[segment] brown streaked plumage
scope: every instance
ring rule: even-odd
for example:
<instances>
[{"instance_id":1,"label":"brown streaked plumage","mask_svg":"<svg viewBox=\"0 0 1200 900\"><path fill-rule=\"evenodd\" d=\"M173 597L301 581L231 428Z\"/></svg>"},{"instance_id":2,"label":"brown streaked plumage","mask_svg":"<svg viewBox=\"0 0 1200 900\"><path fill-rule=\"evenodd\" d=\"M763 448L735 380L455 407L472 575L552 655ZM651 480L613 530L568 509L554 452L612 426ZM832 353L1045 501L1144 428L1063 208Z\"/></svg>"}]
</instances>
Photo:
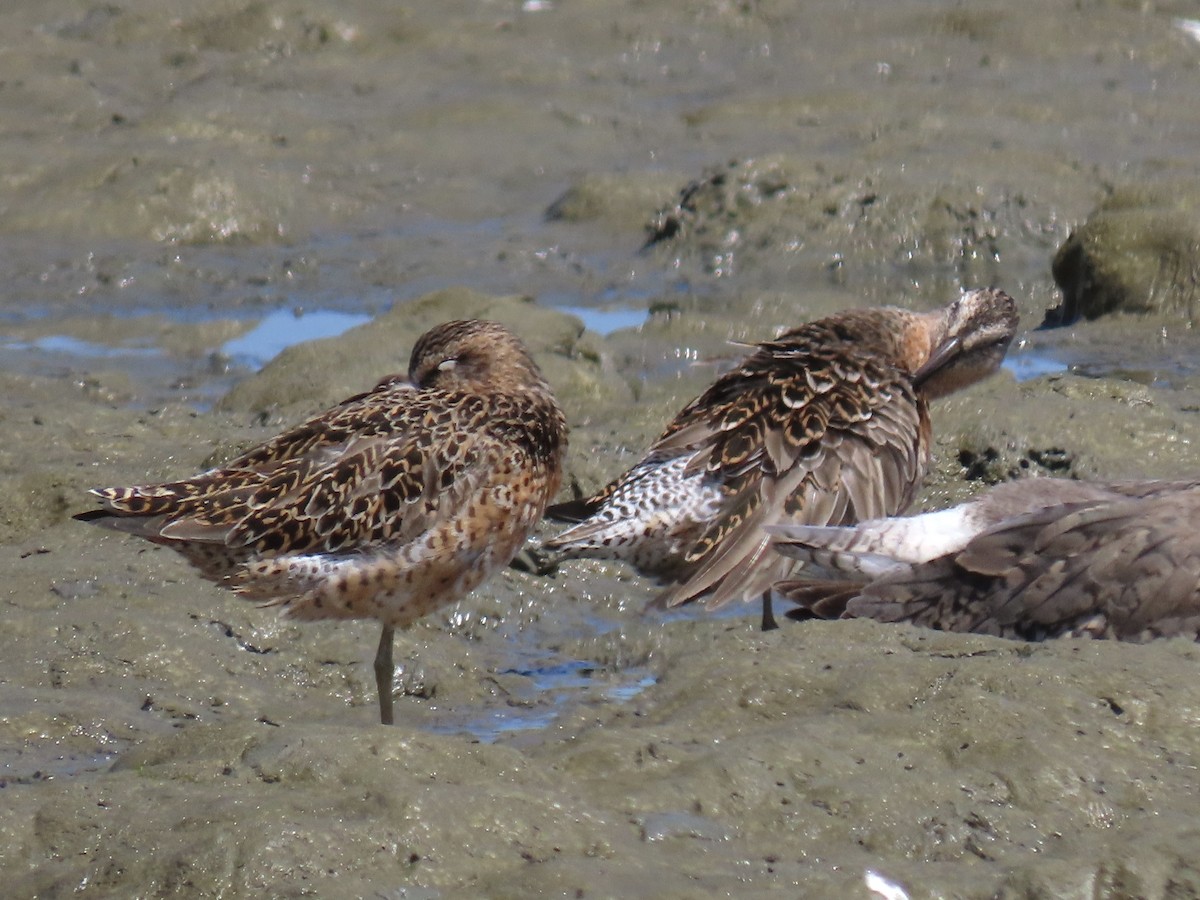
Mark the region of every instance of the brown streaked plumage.
<instances>
[{"instance_id":1,"label":"brown streaked plumage","mask_svg":"<svg viewBox=\"0 0 1200 900\"><path fill-rule=\"evenodd\" d=\"M1162 636L1200 637L1200 542L1195 523L1200 520L1200 480L1096 483L1037 478L999 485L973 501L948 510L845 527L780 526L774 530L779 551L806 562L803 572L823 577L780 582L776 592L821 617L867 617L887 622L908 622L945 631L974 632L1025 640L1070 636L1140 641Z\"/></svg>"},{"instance_id":2,"label":"brown streaked plumage","mask_svg":"<svg viewBox=\"0 0 1200 900\"><path fill-rule=\"evenodd\" d=\"M566 422L546 382L520 340L499 323L463 319L439 325L422 336L413 348L407 380L395 375L222 466L175 483L94 489L104 506L75 518L142 537L180 552L204 577L249 599L277 606L296 619L377 618L383 625L375 666L382 723L392 723L393 631L464 595L512 559L559 487L567 437Z\"/></svg>"},{"instance_id":3,"label":"brown streaked plumage","mask_svg":"<svg viewBox=\"0 0 1200 900\"><path fill-rule=\"evenodd\" d=\"M763 598L763 628L774 627L768 586L790 574L795 563L772 554L763 526L779 522L846 523L892 514L908 507L927 470L931 436L927 403L996 371L1015 332L1018 317L1014 301L998 289L967 292L943 309L921 314L895 308L851 310L801 326L765 343L680 412L639 463L588 499L550 507L550 516L578 522L544 546L562 556L624 559L641 572L673 581L663 597L670 606L707 596L710 609L735 598Z\"/></svg>"}]
</instances>

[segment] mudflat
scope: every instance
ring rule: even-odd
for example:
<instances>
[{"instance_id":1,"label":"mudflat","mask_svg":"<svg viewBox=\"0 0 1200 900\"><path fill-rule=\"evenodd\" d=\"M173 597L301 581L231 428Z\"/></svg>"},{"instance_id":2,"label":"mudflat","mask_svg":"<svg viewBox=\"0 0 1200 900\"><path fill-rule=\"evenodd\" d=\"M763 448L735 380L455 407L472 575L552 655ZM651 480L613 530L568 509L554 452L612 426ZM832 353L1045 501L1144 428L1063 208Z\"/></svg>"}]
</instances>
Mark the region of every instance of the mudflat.
<instances>
[{"instance_id":1,"label":"mudflat","mask_svg":"<svg viewBox=\"0 0 1200 900\"><path fill-rule=\"evenodd\" d=\"M1168 301L1019 337L1005 372L933 408L937 461L921 504L932 509L1011 476L1149 477L1195 474L1200 402L1189 280L1200 84L1187 6L894 3L522 3L228 2L209 7L133 0L118 4L22 3L6 14L0 296L0 564L6 575L0 650L0 868L12 896L526 897L866 896L868 870L920 897L1177 896L1198 893L1200 651L1192 644L1021 643L857 622L796 622L762 635L753 609L647 611L657 589L615 564L572 563L550 578L509 571L397 639L397 727L375 725L372 623L294 625L200 581L172 553L71 523L92 486L187 476L404 367L413 340L434 322L467 315L499 318L525 336L572 423L568 483L587 491L632 463L664 423L752 341L847 306L886 303L931 309L962 288L995 284L1017 297L1028 330L1061 301L1050 262L1088 218L1107 235L1135 197L1151 197L1134 241L1075 241L1134 284L1150 280ZM294 344L267 362L230 349L282 310L299 324L321 312L371 320L334 338Z\"/></svg>"}]
</instances>

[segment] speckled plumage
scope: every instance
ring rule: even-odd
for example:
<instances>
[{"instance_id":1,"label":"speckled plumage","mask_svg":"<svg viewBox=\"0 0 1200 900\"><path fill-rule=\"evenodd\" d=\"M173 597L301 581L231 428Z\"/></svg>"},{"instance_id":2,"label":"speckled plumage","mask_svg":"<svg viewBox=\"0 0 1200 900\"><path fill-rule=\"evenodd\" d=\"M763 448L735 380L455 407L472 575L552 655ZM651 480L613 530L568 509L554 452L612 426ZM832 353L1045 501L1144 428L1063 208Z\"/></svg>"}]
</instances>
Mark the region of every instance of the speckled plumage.
<instances>
[{"instance_id":1,"label":"speckled plumage","mask_svg":"<svg viewBox=\"0 0 1200 900\"><path fill-rule=\"evenodd\" d=\"M412 351L408 380L395 375L224 465L182 481L154 485L95 489L104 507L76 517L142 537L180 552L203 576L247 598L278 606L295 619L374 618L384 625L377 664L382 720L391 721L391 633L473 589L516 554L560 485L567 430L563 416L539 370L520 341L499 323L464 319L437 326L421 337Z\"/></svg>"},{"instance_id":2,"label":"speckled plumage","mask_svg":"<svg viewBox=\"0 0 1200 900\"><path fill-rule=\"evenodd\" d=\"M892 514L908 507L926 472L931 445L927 401L982 378L997 368L1015 332L1017 317L1014 300L998 290L968 292L943 309L921 314L894 308L851 310L801 326L758 348L679 413L639 463L588 499L551 507L550 516L579 522L545 545L562 556L623 559L643 573L673 581L663 597L671 606L707 595L710 608L734 598L766 598L768 585L788 575L795 564L771 553L763 526L778 522L845 523ZM772 625L769 608L764 604L764 628Z\"/></svg>"},{"instance_id":3,"label":"speckled plumage","mask_svg":"<svg viewBox=\"0 0 1200 900\"><path fill-rule=\"evenodd\" d=\"M821 577L782 582L775 588L783 596L821 617L868 617L887 622L908 622L940 630L981 633L1026 640L1068 636L1140 641L1161 636L1200 637L1200 544L1195 523L1200 520L1200 480L1093 483L1051 479L1032 479L997 486L970 503L939 512L842 528L776 528L779 550L810 564L806 569Z\"/></svg>"}]
</instances>

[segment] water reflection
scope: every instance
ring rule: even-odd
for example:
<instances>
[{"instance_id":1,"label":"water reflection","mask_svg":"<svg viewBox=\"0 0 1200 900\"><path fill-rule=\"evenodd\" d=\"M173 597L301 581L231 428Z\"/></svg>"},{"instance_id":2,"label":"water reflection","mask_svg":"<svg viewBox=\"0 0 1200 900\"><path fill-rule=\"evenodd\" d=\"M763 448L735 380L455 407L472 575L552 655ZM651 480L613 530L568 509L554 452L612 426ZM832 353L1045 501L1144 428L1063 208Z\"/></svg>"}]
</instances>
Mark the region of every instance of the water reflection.
<instances>
[{"instance_id":1,"label":"water reflection","mask_svg":"<svg viewBox=\"0 0 1200 900\"><path fill-rule=\"evenodd\" d=\"M628 702L656 681L655 677L646 666L623 667L617 671L598 666L596 662L574 659L544 660L541 664L504 669L495 673L508 700L504 705L468 708L449 713L431 731L447 734L467 733L482 743L494 743L505 734L546 729L573 707L590 702Z\"/></svg>"},{"instance_id":2,"label":"water reflection","mask_svg":"<svg viewBox=\"0 0 1200 900\"><path fill-rule=\"evenodd\" d=\"M1002 364L1002 368L1012 374L1018 382L1068 371L1069 365L1046 352L1028 349L1009 353Z\"/></svg>"},{"instance_id":3,"label":"water reflection","mask_svg":"<svg viewBox=\"0 0 1200 900\"><path fill-rule=\"evenodd\" d=\"M288 347L307 341L337 336L352 328L370 321L371 315L324 310L306 311L278 310L267 315L251 331L227 342L220 349L221 353L234 360L256 370Z\"/></svg>"},{"instance_id":4,"label":"water reflection","mask_svg":"<svg viewBox=\"0 0 1200 900\"><path fill-rule=\"evenodd\" d=\"M606 336L620 329L640 327L646 320L648 315L646 309L617 309L607 310L580 306L564 305L554 307L562 312L579 317L587 329L602 336Z\"/></svg>"},{"instance_id":5,"label":"water reflection","mask_svg":"<svg viewBox=\"0 0 1200 900\"><path fill-rule=\"evenodd\" d=\"M25 341L20 340L4 342L5 350L31 352L59 356L112 359L126 357L151 357L164 355L165 351L158 347L137 347L104 345L64 335L49 335Z\"/></svg>"}]
</instances>

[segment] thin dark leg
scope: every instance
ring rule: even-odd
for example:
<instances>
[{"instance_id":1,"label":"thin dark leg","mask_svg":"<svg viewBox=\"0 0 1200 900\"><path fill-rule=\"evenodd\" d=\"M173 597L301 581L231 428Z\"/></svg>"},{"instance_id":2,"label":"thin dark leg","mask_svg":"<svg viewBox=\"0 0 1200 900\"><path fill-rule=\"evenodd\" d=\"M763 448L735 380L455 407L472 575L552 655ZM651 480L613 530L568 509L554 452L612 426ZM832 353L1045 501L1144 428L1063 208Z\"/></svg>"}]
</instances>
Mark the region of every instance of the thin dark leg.
<instances>
[{"instance_id":1,"label":"thin dark leg","mask_svg":"<svg viewBox=\"0 0 1200 900\"><path fill-rule=\"evenodd\" d=\"M761 630L765 632L777 629L778 625L773 612L773 608L771 590L767 588L762 595L762 613Z\"/></svg>"},{"instance_id":2,"label":"thin dark leg","mask_svg":"<svg viewBox=\"0 0 1200 900\"><path fill-rule=\"evenodd\" d=\"M393 698L392 693L394 672L393 659L394 626L384 625L382 631L374 665L380 710L381 724L393 725Z\"/></svg>"}]
</instances>

